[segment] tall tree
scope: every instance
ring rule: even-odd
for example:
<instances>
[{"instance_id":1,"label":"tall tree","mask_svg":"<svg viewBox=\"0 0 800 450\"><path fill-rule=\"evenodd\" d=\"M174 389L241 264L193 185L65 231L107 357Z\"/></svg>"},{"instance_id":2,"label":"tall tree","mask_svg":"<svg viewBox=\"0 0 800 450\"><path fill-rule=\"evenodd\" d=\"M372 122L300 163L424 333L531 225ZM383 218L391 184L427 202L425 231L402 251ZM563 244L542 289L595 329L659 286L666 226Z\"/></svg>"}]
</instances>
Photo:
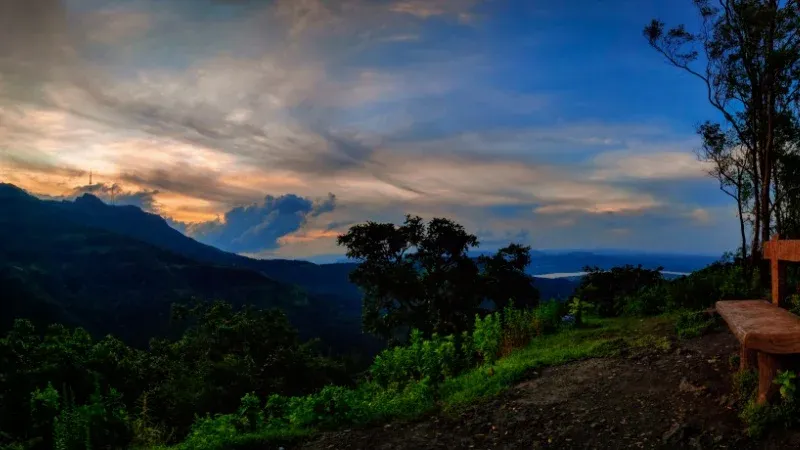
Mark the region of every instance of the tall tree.
<instances>
[{"instance_id":1,"label":"tall tree","mask_svg":"<svg viewBox=\"0 0 800 450\"><path fill-rule=\"evenodd\" d=\"M703 143L701 148L697 153L699 160L712 163L707 173L719 181L720 190L735 200L737 205L737 215L739 222L741 244L738 255L743 262L747 263L747 236L746 227L750 220L748 212L753 196L750 173L748 169L748 154L735 135L731 130L723 131L720 124L707 121L698 127L697 132L701 135Z\"/></svg>"},{"instance_id":2,"label":"tall tree","mask_svg":"<svg viewBox=\"0 0 800 450\"><path fill-rule=\"evenodd\" d=\"M480 264L468 255L468 251L479 244L477 237L466 232L461 225L444 218L434 218L426 225L420 217L407 216L403 225L370 222L353 226L346 234L339 236L338 244L347 247L347 256L360 261L360 266L351 273L350 279L364 291L362 319L365 330L387 339L400 338L413 327L427 334L435 333L446 334L468 330L473 322L474 315L482 311L481 305L484 300L493 300L497 306L504 306L510 298L518 304L534 305L539 297L524 269L530 261L529 248L517 245L507 246L492 257L482 258Z\"/></svg>"},{"instance_id":3,"label":"tall tree","mask_svg":"<svg viewBox=\"0 0 800 450\"><path fill-rule=\"evenodd\" d=\"M689 32L683 24L666 30L663 22L654 19L643 31L652 47L665 56L669 63L693 75L705 84L708 102L720 112L725 125L722 129L732 131L731 143L742 151L744 185L752 192L752 222L751 259L760 260L763 242L769 240L775 212L780 210L783 196L776 180L779 156L785 150L779 147L786 144L781 138L790 122L785 118L794 116L797 107L800 69L800 36L798 32L798 2L794 0L720 0L714 5L708 0L694 0L701 19L700 29L695 33ZM724 175L720 182L731 182ZM714 164L721 162L712 158Z\"/></svg>"},{"instance_id":4,"label":"tall tree","mask_svg":"<svg viewBox=\"0 0 800 450\"><path fill-rule=\"evenodd\" d=\"M481 270L481 279L485 298L493 302L496 308L503 308L511 302L517 307L535 307L539 301L539 293L533 284L534 278L525 272L526 267L531 263L530 247L517 244L511 244L500 249L492 256L482 255L478 260Z\"/></svg>"}]
</instances>

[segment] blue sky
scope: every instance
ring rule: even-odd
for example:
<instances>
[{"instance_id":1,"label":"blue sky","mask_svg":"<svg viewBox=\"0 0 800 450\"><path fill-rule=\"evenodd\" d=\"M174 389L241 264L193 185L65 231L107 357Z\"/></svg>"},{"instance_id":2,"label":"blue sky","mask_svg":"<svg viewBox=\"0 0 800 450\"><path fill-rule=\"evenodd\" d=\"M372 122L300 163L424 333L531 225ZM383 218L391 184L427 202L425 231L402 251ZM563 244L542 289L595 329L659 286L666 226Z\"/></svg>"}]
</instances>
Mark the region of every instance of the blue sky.
<instances>
[{"instance_id":1,"label":"blue sky","mask_svg":"<svg viewBox=\"0 0 800 450\"><path fill-rule=\"evenodd\" d=\"M320 258L343 253L334 239L350 225L368 220L399 222L406 213L453 218L477 234L489 249L514 239L541 249L609 248L715 254L735 248L737 228L734 205L721 193L691 152L699 144L693 126L716 115L706 102L701 84L667 65L642 36L642 28L653 18L692 25L696 19L691 1L636 0L556 2L500 0L275 0L207 0L42 0L36 7L23 0L0 5L0 14L26 26L4 26L0 37L0 176L37 194L68 197L91 192L113 201L133 203L163 216L190 235L223 248L258 257ZM88 186L88 170L93 171L94 186Z\"/></svg>"}]
</instances>

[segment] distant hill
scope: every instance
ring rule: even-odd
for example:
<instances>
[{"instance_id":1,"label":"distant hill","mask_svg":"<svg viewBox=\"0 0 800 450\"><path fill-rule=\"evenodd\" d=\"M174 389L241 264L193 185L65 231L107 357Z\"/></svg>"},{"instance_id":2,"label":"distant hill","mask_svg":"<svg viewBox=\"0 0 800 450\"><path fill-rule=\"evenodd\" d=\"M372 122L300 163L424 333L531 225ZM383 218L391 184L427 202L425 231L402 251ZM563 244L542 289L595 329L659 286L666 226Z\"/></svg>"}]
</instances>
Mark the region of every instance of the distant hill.
<instances>
[{"instance_id":1,"label":"distant hill","mask_svg":"<svg viewBox=\"0 0 800 450\"><path fill-rule=\"evenodd\" d=\"M5 213L0 218L0 280L15 299L34 298L33 302L14 300L0 304L5 319L16 315L79 324L99 333L112 332L133 341L167 330L168 303L190 297L223 299L238 303L254 303L260 306L283 308L304 337L316 336L341 349L355 342L368 342L374 348L375 341L360 333L361 291L347 279L357 264L350 262L324 264L284 259L260 260L229 253L191 239L173 228L161 217L132 206L109 206L89 193L73 201L50 201L40 200L11 185L0 184L0 205ZM532 251L531 275L581 272L584 266L597 266L605 269L626 264L641 264L648 269L662 266L669 271L690 272L708 265L715 258L699 256L626 254L600 254L579 251L563 253ZM535 283L543 299L568 297L580 281L580 277L536 278ZM149 330L140 330L144 323Z\"/></svg>"},{"instance_id":2,"label":"distant hill","mask_svg":"<svg viewBox=\"0 0 800 450\"><path fill-rule=\"evenodd\" d=\"M14 317L28 317L42 323L58 322L83 326L95 334L112 333L136 345L144 345L149 337L166 334L169 328L169 305L175 301L222 299L238 304L248 303L263 307L275 307L284 310L304 337L320 337L329 345L344 351L367 338L360 333L360 318L353 314L352 305L343 305L324 295L316 295L288 283L276 280L237 262L241 257L225 253L198 243L188 244L179 252L173 251L176 242L192 241L168 227L162 219L133 207L111 207L89 195L72 202L42 201L11 185L0 185L0 285L4 286L0 308L0 327L7 328ZM187 257L193 252L198 258Z\"/></svg>"},{"instance_id":3,"label":"distant hill","mask_svg":"<svg viewBox=\"0 0 800 450\"><path fill-rule=\"evenodd\" d=\"M627 264L636 265L640 264L647 269L655 269L661 266L667 271L689 273L703 268L719 259L711 256L638 253L629 253L609 254L584 251L572 251L563 253L548 253L538 252L532 255L532 263L528 270L532 275L539 275L553 273L570 273L581 272L585 266L595 266L606 270Z\"/></svg>"}]
</instances>

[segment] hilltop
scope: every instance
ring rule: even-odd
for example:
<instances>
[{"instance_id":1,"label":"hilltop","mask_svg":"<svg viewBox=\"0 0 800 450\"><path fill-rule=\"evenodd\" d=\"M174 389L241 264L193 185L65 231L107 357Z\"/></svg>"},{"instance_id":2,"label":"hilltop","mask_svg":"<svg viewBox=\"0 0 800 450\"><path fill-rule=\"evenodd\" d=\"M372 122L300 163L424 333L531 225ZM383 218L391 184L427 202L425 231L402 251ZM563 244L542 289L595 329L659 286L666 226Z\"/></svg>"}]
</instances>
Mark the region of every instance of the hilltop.
<instances>
[{"instance_id":1,"label":"hilltop","mask_svg":"<svg viewBox=\"0 0 800 450\"><path fill-rule=\"evenodd\" d=\"M286 313L304 337L318 337L340 350L350 349L354 344L368 348L370 344L360 332L357 302L348 304L335 297L307 292L291 283L280 281L236 262L237 257L190 240L178 232L170 229L160 217L145 213L137 208L107 206L93 196L86 195L73 202L42 201L8 184L0 187L0 205L5 213L0 218L0 275L5 293L0 326L6 329L14 318L30 318L40 324L61 323L72 326L81 326L99 336L112 333L135 345L145 346L149 337L170 334L170 305L174 302L223 299L236 305L251 304L263 308L278 308ZM192 251L196 255L218 255L216 262L206 258L191 258ZM177 244L191 243L183 253L175 251Z\"/></svg>"},{"instance_id":2,"label":"hilltop","mask_svg":"<svg viewBox=\"0 0 800 450\"><path fill-rule=\"evenodd\" d=\"M648 333L669 339L670 348L643 347L624 356L588 359L535 371L500 396L474 404L453 414L435 414L418 421L398 422L362 430L350 430L328 433L291 448L318 450L333 448L365 449L469 449L473 448L544 449L661 448L665 449L732 448L740 449L773 448L796 448L800 443L800 433L776 431L762 440L754 440L745 435L737 412L732 406L735 396L729 357L738 352L738 342L727 330L685 341L677 341L669 328L652 328Z\"/></svg>"}]
</instances>

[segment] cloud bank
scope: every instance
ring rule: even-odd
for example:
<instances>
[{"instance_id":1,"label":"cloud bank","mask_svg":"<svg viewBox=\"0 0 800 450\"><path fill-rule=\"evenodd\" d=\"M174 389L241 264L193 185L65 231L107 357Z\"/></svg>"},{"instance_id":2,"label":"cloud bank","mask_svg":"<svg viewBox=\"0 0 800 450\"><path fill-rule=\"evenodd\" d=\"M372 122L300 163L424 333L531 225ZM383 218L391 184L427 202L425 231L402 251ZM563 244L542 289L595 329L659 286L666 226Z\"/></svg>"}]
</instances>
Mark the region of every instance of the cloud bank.
<instances>
[{"instance_id":1,"label":"cloud bank","mask_svg":"<svg viewBox=\"0 0 800 450\"><path fill-rule=\"evenodd\" d=\"M309 219L334 210L337 198L331 193L324 200L315 201L292 194L287 194L279 197L267 196L261 203L233 208L226 212L222 218L207 222L187 224L173 222L173 226L199 241L231 252L252 254L278 248L280 239L302 228Z\"/></svg>"},{"instance_id":2,"label":"cloud bank","mask_svg":"<svg viewBox=\"0 0 800 450\"><path fill-rule=\"evenodd\" d=\"M405 213L450 217L481 233L488 244L510 236L541 248L623 245L646 248L686 246L717 252L735 244L735 227L712 182L690 153L697 142L690 128L661 112L670 105L639 105L630 92L633 82L614 92L613 80L589 65L573 71L558 53L578 53L577 39L588 47L601 45L605 34L596 32L592 40L580 39L572 14L558 6L508 0L345 0L338 2L307 0L185 2L181 0L8 0L0 3L0 178L46 196L69 197L86 192L162 214L193 237L228 250L264 256L303 257L335 252L335 234L366 220L400 221ZM641 24L657 11L643 10L629 22L602 22L638 37ZM629 53L608 56L604 67L628 66ZM572 34L555 40L564 31L546 30L549 23L560 23ZM617 115L604 111L617 103L631 114ZM597 97L603 89L615 95L613 103ZM96 183L85 187L90 170ZM598 14L591 7L578 14Z\"/></svg>"}]
</instances>

